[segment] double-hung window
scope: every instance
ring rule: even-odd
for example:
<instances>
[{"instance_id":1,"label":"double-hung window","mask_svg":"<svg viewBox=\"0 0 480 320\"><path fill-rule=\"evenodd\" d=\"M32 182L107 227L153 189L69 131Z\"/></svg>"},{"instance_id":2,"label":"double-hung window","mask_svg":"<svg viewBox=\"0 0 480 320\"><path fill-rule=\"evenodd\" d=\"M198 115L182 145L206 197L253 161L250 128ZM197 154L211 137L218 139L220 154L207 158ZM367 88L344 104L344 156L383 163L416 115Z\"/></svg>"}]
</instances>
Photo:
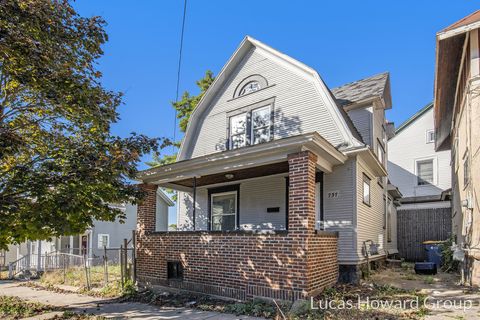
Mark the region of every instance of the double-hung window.
<instances>
[{"instance_id":1,"label":"double-hung window","mask_svg":"<svg viewBox=\"0 0 480 320\"><path fill-rule=\"evenodd\" d=\"M211 195L211 230L215 231L219 231L234 230L238 227L236 226L237 214L237 191L232 191L230 192L217 193Z\"/></svg>"},{"instance_id":2,"label":"double-hung window","mask_svg":"<svg viewBox=\"0 0 480 320\"><path fill-rule=\"evenodd\" d=\"M230 143L231 149L236 149L245 146L247 138L246 135L247 129L246 131L247 121L247 113L243 113L238 115L230 117Z\"/></svg>"},{"instance_id":3,"label":"double-hung window","mask_svg":"<svg viewBox=\"0 0 480 320\"><path fill-rule=\"evenodd\" d=\"M98 249L103 249L104 247L109 248L109 234L98 234Z\"/></svg>"},{"instance_id":4,"label":"double-hung window","mask_svg":"<svg viewBox=\"0 0 480 320\"><path fill-rule=\"evenodd\" d=\"M270 140L271 113L271 109L269 105L265 107L259 108L252 111L252 123L251 127L252 129L251 140L251 144L253 145L266 142Z\"/></svg>"},{"instance_id":5,"label":"double-hung window","mask_svg":"<svg viewBox=\"0 0 480 320\"><path fill-rule=\"evenodd\" d=\"M249 145L254 145L267 142L271 140L272 116L272 105L267 105L236 115L229 117L229 137L230 149L235 149Z\"/></svg>"},{"instance_id":6,"label":"double-hung window","mask_svg":"<svg viewBox=\"0 0 480 320\"><path fill-rule=\"evenodd\" d=\"M434 184L434 163L433 159L427 159L425 160L417 161L416 163L417 169L417 185L420 186Z\"/></svg>"}]
</instances>

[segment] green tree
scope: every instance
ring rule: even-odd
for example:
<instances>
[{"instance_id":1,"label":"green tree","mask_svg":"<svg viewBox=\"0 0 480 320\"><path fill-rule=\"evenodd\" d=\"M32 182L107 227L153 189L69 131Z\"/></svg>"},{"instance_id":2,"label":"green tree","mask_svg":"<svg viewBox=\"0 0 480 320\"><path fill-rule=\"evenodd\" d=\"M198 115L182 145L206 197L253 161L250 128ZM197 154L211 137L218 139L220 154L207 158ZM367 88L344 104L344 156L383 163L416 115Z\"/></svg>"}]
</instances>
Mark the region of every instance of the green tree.
<instances>
[{"instance_id":1,"label":"green tree","mask_svg":"<svg viewBox=\"0 0 480 320\"><path fill-rule=\"evenodd\" d=\"M158 140L134 133L126 139L110 135L110 125L118 120L117 108L122 102L122 94L104 89L101 84L101 73L95 68L96 60L104 54L101 47L108 39L104 29L105 21L99 17L86 18L78 15L68 1L46 0L1 0L0 5L0 249L10 243L21 242L27 239L46 239L56 236L80 233L90 226L94 219L112 221L118 218L122 221L125 217L121 211L110 208L109 203L136 202L142 195L141 191L129 182L137 173L136 167L142 155L157 150Z\"/></svg>"},{"instance_id":2,"label":"green tree","mask_svg":"<svg viewBox=\"0 0 480 320\"><path fill-rule=\"evenodd\" d=\"M196 84L200 91L198 95L191 95L187 90L183 94L181 100L172 103L173 108L176 109L179 128L182 133L185 133L187 128L188 122L193 111L196 107L203 96L215 79L211 70L207 70L203 78L197 81ZM175 162L177 154L165 154L161 155L157 154L153 156L153 160L146 164L152 167L168 164ZM165 139L160 148L162 150L166 150L173 145L179 148L180 142L178 141L172 141Z\"/></svg>"}]
</instances>

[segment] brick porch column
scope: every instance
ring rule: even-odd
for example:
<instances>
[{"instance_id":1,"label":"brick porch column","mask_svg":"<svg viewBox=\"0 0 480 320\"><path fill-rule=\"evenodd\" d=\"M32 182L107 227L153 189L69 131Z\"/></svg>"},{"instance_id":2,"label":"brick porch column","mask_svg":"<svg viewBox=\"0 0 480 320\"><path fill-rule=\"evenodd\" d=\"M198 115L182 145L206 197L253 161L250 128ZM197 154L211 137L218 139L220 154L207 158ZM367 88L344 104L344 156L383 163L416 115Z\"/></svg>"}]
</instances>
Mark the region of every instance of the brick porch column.
<instances>
[{"instance_id":1,"label":"brick porch column","mask_svg":"<svg viewBox=\"0 0 480 320\"><path fill-rule=\"evenodd\" d=\"M139 187L145 192L145 196L142 200L137 207L137 235L141 237L146 233L155 232L155 225L156 221L155 217L156 213L156 194L158 185L148 184L140 184Z\"/></svg>"},{"instance_id":2,"label":"brick porch column","mask_svg":"<svg viewBox=\"0 0 480 320\"><path fill-rule=\"evenodd\" d=\"M288 155L289 171L289 202L288 231L294 233L306 233L304 234L314 233L315 225L315 175L316 171L315 166L317 159L316 155L309 151L305 151Z\"/></svg>"}]
</instances>

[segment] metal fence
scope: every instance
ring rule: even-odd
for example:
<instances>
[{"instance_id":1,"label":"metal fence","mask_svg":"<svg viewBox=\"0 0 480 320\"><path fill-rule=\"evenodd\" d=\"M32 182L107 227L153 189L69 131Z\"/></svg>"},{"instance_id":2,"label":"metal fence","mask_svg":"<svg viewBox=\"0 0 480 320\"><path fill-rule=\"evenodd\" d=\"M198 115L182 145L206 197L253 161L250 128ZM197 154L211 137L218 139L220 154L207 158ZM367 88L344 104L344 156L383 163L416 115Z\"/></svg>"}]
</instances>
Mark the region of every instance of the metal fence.
<instances>
[{"instance_id":1,"label":"metal fence","mask_svg":"<svg viewBox=\"0 0 480 320\"><path fill-rule=\"evenodd\" d=\"M62 283L77 286L85 287L89 290L94 287L104 287L112 283L119 284L123 287L126 281L130 279L134 282L136 280L135 263L134 239L130 240L124 239L123 245L117 248L110 248L104 247L102 255L80 255L57 251L52 252L39 255L35 254L26 255L9 264L8 269L8 277L11 279L18 276L28 276L33 273L38 275L43 273L45 277L55 283Z\"/></svg>"},{"instance_id":2,"label":"metal fence","mask_svg":"<svg viewBox=\"0 0 480 320\"><path fill-rule=\"evenodd\" d=\"M397 236L399 255L407 261L424 261L426 257L425 249L422 243L429 240L440 241L446 240L451 234L452 223L451 208L436 208L434 209L424 209L398 210L397 215Z\"/></svg>"}]
</instances>

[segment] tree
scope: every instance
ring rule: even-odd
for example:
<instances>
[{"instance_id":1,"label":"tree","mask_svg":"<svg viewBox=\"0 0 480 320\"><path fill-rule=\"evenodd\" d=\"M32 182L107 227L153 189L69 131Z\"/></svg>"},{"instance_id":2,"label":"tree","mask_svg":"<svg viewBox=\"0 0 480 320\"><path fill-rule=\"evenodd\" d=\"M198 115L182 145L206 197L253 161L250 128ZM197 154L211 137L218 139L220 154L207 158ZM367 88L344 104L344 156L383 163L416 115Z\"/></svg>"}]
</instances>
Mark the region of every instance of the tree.
<instances>
[{"instance_id":1,"label":"tree","mask_svg":"<svg viewBox=\"0 0 480 320\"><path fill-rule=\"evenodd\" d=\"M199 95L191 95L187 90L183 94L181 100L172 103L173 108L176 109L179 128L182 133L185 133L187 128L188 122L193 111L196 107L203 96L215 79L212 71L207 70L203 78L197 81L196 84L200 90ZM157 154L153 156L153 160L146 164L152 167L168 164L175 162L177 154L173 153L174 154L165 154L161 156ZM163 150L173 145L174 146L179 147L180 143L179 141L173 141L166 139L164 139L160 149Z\"/></svg>"},{"instance_id":2,"label":"tree","mask_svg":"<svg viewBox=\"0 0 480 320\"><path fill-rule=\"evenodd\" d=\"M5 248L8 244L80 233L93 224L93 220L122 221L125 217L121 211L111 208L108 204L127 202L137 203L143 194L136 186L130 183L137 173L136 167L142 155L156 150L158 146L157 140L133 133L127 139L110 135L110 125L118 120L117 107L122 103L122 94L104 89L101 84L101 74L95 67L96 61L103 53L101 46L109 39L104 29L105 21L99 17L84 18L78 15L68 1L46 0L2 0L0 4L0 248Z\"/></svg>"},{"instance_id":3,"label":"tree","mask_svg":"<svg viewBox=\"0 0 480 320\"><path fill-rule=\"evenodd\" d=\"M196 84L200 90L199 95L191 95L187 90L183 94L181 100L171 103L174 109L176 110L179 128L182 133L185 133L187 128L188 122L192 113L203 96L215 79L212 71L207 70L203 78L197 81ZM177 154L176 152L170 154L165 154L161 155L158 152L153 155L153 160L146 163L146 164L152 167L160 166L176 162ZM181 142L179 141L174 141L164 138L159 150L168 150L169 147L179 147ZM177 195L173 189L166 188L165 191L170 194L173 201L177 201Z\"/></svg>"}]
</instances>

